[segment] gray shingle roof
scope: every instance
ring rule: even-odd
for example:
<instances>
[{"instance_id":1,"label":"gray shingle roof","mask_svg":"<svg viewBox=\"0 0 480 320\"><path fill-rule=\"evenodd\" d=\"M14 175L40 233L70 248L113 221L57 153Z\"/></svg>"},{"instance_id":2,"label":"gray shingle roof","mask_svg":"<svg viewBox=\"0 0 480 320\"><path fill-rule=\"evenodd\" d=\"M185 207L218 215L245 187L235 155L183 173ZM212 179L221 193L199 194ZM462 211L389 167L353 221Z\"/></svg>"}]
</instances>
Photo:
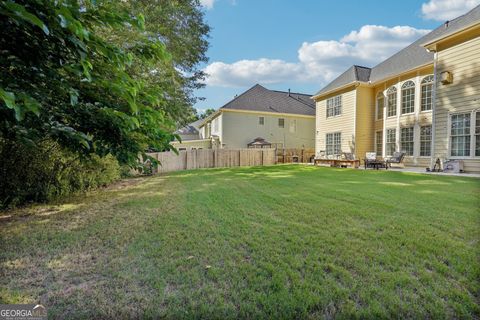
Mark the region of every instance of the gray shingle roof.
<instances>
[{"instance_id":1,"label":"gray shingle roof","mask_svg":"<svg viewBox=\"0 0 480 320\"><path fill-rule=\"evenodd\" d=\"M249 89L220 108L223 109L231 109L257 111L305 115L315 115L315 104L311 99L311 95L298 93L270 90L258 84Z\"/></svg>"},{"instance_id":2,"label":"gray shingle roof","mask_svg":"<svg viewBox=\"0 0 480 320\"><path fill-rule=\"evenodd\" d=\"M176 134L187 135L192 135L197 134L200 132L198 130L200 125L201 125L204 120L205 119L200 119L187 125L175 131Z\"/></svg>"},{"instance_id":3,"label":"gray shingle roof","mask_svg":"<svg viewBox=\"0 0 480 320\"><path fill-rule=\"evenodd\" d=\"M359 77L355 77L354 72L359 67L355 66L350 68L318 92L317 95L336 89L355 81L376 82L429 63L433 63L433 53L427 52L422 45L437 38L447 36L472 24L480 21L480 6L478 6L467 13L455 19L448 22L448 26L443 24L431 32L414 42L410 45L396 53L392 56L372 68L370 74L366 70L370 68L365 68L360 72L364 72L363 80Z\"/></svg>"},{"instance_id":4,"label":"gray shingle roof","mask_svg":"<svg viewBox=\"0 0 480 320\"><path fill-rule=\"evenodd\" d=\"M369 79L371 69L367 67L358 66L354 65L348 69L343 73L315 94L318 95L330 91L356 81L360 81L367 82Z\"/></svg>"}]
</instances>

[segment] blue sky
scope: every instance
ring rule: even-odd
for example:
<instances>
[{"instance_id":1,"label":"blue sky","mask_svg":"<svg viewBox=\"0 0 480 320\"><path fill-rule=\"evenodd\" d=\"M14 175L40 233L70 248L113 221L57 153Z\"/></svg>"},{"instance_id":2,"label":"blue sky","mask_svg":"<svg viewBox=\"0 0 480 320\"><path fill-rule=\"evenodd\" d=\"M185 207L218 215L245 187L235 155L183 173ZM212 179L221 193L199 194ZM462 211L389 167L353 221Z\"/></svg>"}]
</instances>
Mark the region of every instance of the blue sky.
<instances>
[{"instance_id":1,"label":"blue sky","mask_svg":"<svg viewBox=\"0 0 480 320\"><path fill-rule=\"evenodd\" d=\"M353 64L373 66L420 37L446 20L451 19L466 12L480 3L480 0L439 0L367 1L261 0L200 0L206 15L206 21L212 27L209 50L207 54L211 61L201 66L209 75L206 81L206 88L196 91L197 96L207 98L194 105L200 112L207 108L217 109L233 98L258 82L270 89L308 93L313 94L343 71Z\"/></svg>"}]
</instances>

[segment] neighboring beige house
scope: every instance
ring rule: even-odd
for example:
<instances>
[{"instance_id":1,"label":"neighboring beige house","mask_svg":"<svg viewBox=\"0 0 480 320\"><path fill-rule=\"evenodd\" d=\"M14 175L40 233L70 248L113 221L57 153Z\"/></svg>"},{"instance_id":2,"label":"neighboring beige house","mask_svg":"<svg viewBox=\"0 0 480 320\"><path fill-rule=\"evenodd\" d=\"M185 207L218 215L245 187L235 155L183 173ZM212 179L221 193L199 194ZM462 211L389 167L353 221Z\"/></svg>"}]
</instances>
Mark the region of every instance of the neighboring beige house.
<instances>
[{"instance_id":1,"label":"neighboring beige house","mask_svg":"<svg viewBox=\"0 0 480 320\"><path fill-rule=\"evenodd\" d=\"M214 146L232 149L244 148L256 138L262 138L273 146L281 148L314 148L315 118L315 106L310 95L270 90L258 84L241 94L237 96L205 120L200 126L200 139L212 139Z\"/></svg>"},{"instance_id":2,"label":"neighboring beige house","mask_svg":"<svg viewBox=\"0 0 480 320\"><path fill-rule=\"evenodd\" d=\"M187 125L181 128L174 132L175 134L179 135L181 141L176 140L172 142L172 145L178 150L206 149L211 149L211 139L201 139L199 133L199 128L200 124L205 120L200 119Z\"/></svg>"},{"instance_id":3,"label":"neighboring beige house","mask_svg":"<svg viewBox=\"0 0 480 320\"><path fill-rule=\"evenodd\" d=\"M436 159L463 159L466 171L480 171L480 142L479 138L480 112L480 5L468 13L441 26L374 67L353 66L313 96L316 103L316 128L315 145L317 156L321 154L332 155L348 152L353 152L359 160L364 158L366 152L374 152L383 157L391 155L397 150L407 153L405 164L415 166L431 167ZM450 72L453 83L444 82L442 77L450 77L444 71Z\"/></svg>"}]
</instances>

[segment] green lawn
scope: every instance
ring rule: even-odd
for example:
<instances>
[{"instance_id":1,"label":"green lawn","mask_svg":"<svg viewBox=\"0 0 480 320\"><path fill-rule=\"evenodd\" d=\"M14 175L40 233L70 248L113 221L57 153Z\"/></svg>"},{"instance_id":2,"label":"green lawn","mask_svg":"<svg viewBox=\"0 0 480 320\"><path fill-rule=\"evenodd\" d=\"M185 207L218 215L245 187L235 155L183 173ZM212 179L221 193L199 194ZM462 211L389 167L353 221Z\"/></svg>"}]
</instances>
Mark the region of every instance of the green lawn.
<instances>
[{"instance_id":1,"label":"green lawn","mask_svg":"<svg viewBox=\"0 0 480 320\"><path fill-rule=\"evenodd\" d=\"M46 205L0 214L0 303L42 302L52 318L125 318L129 317L168 318L388 318L479 318L480 280L480 199L480 179L424 175L384 171L319 168L290 165L272 167L199 170L125 181L111 188L58 205Z\"/></svg>"}]
</instances>

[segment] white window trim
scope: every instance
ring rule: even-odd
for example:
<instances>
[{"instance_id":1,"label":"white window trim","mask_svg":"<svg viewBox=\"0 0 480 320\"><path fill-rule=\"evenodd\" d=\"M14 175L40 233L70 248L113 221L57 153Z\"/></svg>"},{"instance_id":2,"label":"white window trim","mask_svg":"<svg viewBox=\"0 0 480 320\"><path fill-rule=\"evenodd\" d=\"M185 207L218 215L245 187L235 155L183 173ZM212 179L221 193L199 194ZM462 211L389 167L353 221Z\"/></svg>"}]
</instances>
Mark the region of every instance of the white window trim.
<instances>
[{"instance_id":1,"label":"white window trim","mask_svg":"<svg viewBox=\"0 0 480 320\"><path fill-rule=\"evenodd\" d=\"M340 153L344 152L343 151L342 140L343 140L342 133L341 131L337 131L333 132L329 132L325 133L325 155L329 155L327 153L327 135L331 134L332 136L333 134L333 143L332 145L334 150L332 151L335 151L335 134L340 134ZM340 155L335 153L334 153L331 155Z\"/></svg>"},{"instance_id":2,"label":"white window trim","mask_svg":"<svg viewBox=\"0 0 480 320\"><path fill-rule=\"evenodd\" d=\"M420 76L419 81L419 112L421 113L425 113L432 112L433 110L433 103L434 105L433 98L433 92L435 89L435 83L434 81L425 83L422 83L424 79L425 79L430 76L435 76L432 74L428 75L426 75ZM422 95L423 87L427 85L432 85L432 108L428 110L421 110L422 106L422 100L423 96Z\"/></svg>"},{"instance_id":3,"label":"white window trim","mask_svg":"<svg viewBox=\"0 0 480 320\"><path fill-rule=\"evenodd\" d=\"M378 156L383 156L383 149L384 151L383 143L384 145L383 137L384 135L383 130L379 130L375 131L375 151ZM382 151L379 155L379 151L377 147L378 145L377 133L381 133L382 139L381 143L382 145Z\"/></svg>"},{"instance_id":4,"label":"white window trim","mask_svg":"<svg viewBox=\"0 0 480 320\"><path fill-rule=\"evenodd\" d=\"M325 111L325 115L326 119L342 116L343 110L343 98L341 94L329 98L325 100L325 107L326 107ZM332 109L334 114L330 116L328 114L328 101L331 100L333 101L333 105ZM340 113L339 114L335 114L335 109L336 107L335 102L336 98L339 98L340 102L339 109L340 109Z\"/></svg>"},{"instance_id":5,"label":"white window trim","mask_svg":"<svg viewBox=\"0 0 480 320\"><path fill-rule=\"evenodd\" d=\"M433 149L433 139L432 141L433 133L433 126L430 122L430 124L426 124L422 125L418 124L418 156L416 157L423 159L428 159L432 158L433 154L432 155ZM421 135L421 128L425 126L431 126L431 130L430 149L430 156L424 156L420 155L421 153L421 142L422 144Z\"/></svg>"},{"instance_id":6,"label":"white window trim","mask_svg":"<svg viewBox=\"0 0 480 320\"><path fill-rule=\"evenodd\" d=\"M383 145L383 154L386 156L390 156L392 155L387 155L386 151L387 139L387 131L390 130L394 130L395 132L395 141L393 142L395 146L394 151L392 152L397 152L399 147L399 133L398 126L396 127L389 127L385 129Z\"/></svg>"},{"instance_id":7,"label":"white window trim","mask_svg":"<svg viewBox=\"0 0 480 320\"><path fill-rule=\"evenodd\" d=\"M460 112L462 111L452 111L448 112L447 130L448 146L447 155L447 159L469 160L472 159L480 159L480 156L475 156L475 128L476 112L480 112L477 108L473 110L467 111ZM466 114L468 113L470 114L470 156L451 156L451 115Z\"/></svg>"},{"instance_id":8,"label":"white window trim","mask_svg":"<svg viewBox=\"0 0 480 320\"><path fill-rule=\"evenodd\" d=\"M420 113L432 113L433 110L427 110L421 111L420 109Z\"/></svg>"},{"instance_id":9,"label":"white window trim","mask_svg":"<svg viewBox=\"0 0 480 320\"><path fill-rule=\"evenodd\" d=\"M404 116L413 115L417 112L414 111L417 109L416 103L417 91L417 84L415 80L413 79L408 79L399 84L400 90L400 116ZM411 112L407 113L402 113L403 109L403 90L410 89L414 88L414 97L413 102L414 100L413 108L415 109ZM414 86L412 87L407 88L403 88L403 85L408 82L413 82ZM398 93L398 89L397 87L397 91Z\"/></svg>"},{"instance_id":10,"label":"white window trim","mask_svg":"<svg viewBox=\"0 0 480 320\"><path fill-rule=\"evenodd\" d=\"M413 145L412 155L409 155L405 154L405 157L411 158L416 157L416 151L415 153L416 145L416 140L417 136L415 128L415 125L412 126L406 125L402 126L400 126L399 131L399 136L400 134L399 141L398 151L402 152L402 139L401 141L402 136L401 133L402 129L407 128L412 128L413 130L413 137L412 141ZM419 142L419 138L418 136L418 140Z\"/></svg>"},{"instance_id":11,"label":"white window trim","mask_svg":"<svg viewBox=\"0 0 480 320\"><path fill-rule=\"evenodd\" d=\"M399 108L401 104L401 90L399 95L399 89L398 91L397 85L393 85L389 87L388 87L385 92L386 101L385 102L385 118L383 119L391 119L399 117L399 112L402 110L399 110ZM388 113L389 103L388 104L389 96L388 90L393 87L397 90L395 92L396 96L395 99L396 103L395 108L395 115L390 115L389 117Z\"/></svg>"},{"instance_id":12,"label":"white window trim","mask_svg":"<svg viewBox=\"0 0 480 320\"><path fill-rule=\"evenodd\" d=\"M375 103L375 120L378 121L384 120L384 111L386 103L386 98L383 92L384 91L381 91L377 93ZM383 102L384 100L382 111L382 118L379 118L378 105L379 95L381 94L383 97Z\"/></svg>"}]
</instances>

